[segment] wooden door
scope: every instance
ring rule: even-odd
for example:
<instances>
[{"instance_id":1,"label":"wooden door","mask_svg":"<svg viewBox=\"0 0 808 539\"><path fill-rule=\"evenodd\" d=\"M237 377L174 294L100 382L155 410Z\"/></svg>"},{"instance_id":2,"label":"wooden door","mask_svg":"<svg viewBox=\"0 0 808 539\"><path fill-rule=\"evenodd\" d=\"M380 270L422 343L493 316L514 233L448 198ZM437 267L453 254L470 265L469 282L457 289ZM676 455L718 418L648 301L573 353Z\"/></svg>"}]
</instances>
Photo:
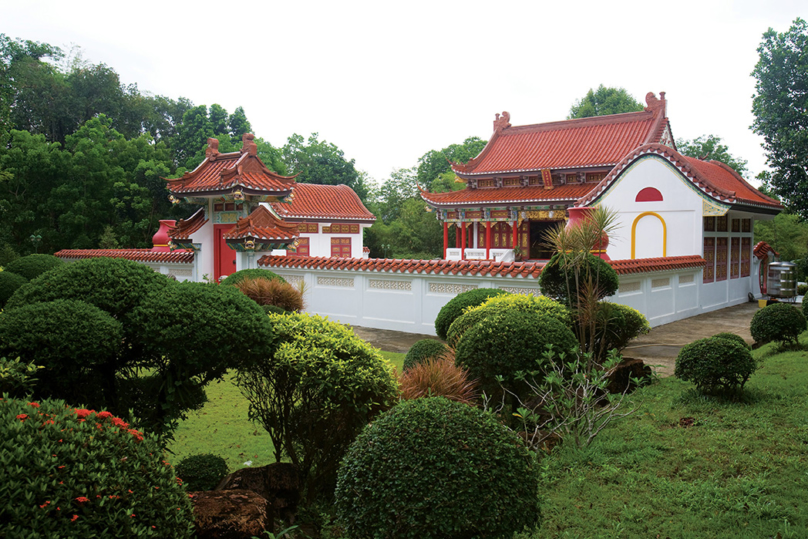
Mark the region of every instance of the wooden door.
<instances>
[{"instance_id":1,"label":"wooden door","mask_svg":"<svg viewBox=\"0 0 808 539\"><path fill-rule=\"evenodd\" d=\"M216 282L236 271L236 251L230 248L227 244L224 235L234 225L214 225L214 234L215 238L214 247L214 278Z\"/></svg>"}]
</instances>

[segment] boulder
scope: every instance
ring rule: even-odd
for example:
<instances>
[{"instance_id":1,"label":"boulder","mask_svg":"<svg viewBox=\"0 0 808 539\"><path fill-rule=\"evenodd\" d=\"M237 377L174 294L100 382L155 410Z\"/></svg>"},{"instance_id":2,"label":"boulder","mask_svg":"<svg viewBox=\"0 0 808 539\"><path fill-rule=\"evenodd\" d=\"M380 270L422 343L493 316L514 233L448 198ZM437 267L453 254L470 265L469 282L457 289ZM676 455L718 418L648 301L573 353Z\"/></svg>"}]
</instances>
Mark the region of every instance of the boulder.
<instances>
[{"instance_id":1,"label":"boulder","mask_svg":"<svg viewBox=\"0 0 808 539\"><path fill-rule=\"evenodd\" d=\"M609 393L613 394L633 391L637 386L631 379L645 380L652 376L652 371L651 367L646 365L641 359L626 358L622 362L612 369L608 376L609 382L607 389Z\"/></svg>"},{"instance_id":2,"label":"boulder","mask_svg":"<svg viewBox=\"0 0 808 539\"><path fill-rule=\"evenodd\" d=\"M197 539L250 539L254 536L261 536L265 530L271 530L272 521L269 514L267 500L251 490L242 489L238 490L206 491L189 493L194 507L195 525L195 531Z\"/></svg>"},{"instance_id":3,"label":"boulder","mask_svg":"<svg viewBox=\"0 0 808 539\"><path fill-rule=\"evenodd\" d=\"M292 463L274 463L263 467L245 468L235 471L224 478L214 490L219 491L238 489L248 489L258 494L268 501L267 510L271 523L276 518L280 518L289 523L293 523L300 498L301 485L298 470Z\"/></svg>"}]
</instances>

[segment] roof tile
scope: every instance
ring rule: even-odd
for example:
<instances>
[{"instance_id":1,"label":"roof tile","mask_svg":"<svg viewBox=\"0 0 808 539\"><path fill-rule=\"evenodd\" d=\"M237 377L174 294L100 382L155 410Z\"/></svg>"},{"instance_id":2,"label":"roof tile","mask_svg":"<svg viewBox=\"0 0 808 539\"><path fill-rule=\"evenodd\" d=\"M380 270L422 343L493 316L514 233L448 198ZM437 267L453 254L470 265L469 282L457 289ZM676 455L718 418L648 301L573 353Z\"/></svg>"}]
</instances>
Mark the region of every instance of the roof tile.
<instances>
[{"instance_id":1,"label":"roof tile","mask_svg":"<svg viewBox=\"0 0 808 539\"><path fill-rule=\"evenodd\" d=\"M193 263L194 259L194 252L189 250L177 250L169 252L159 252L146 249L78 249L74 250L68 249L55 253L55 257L74 260L92 258L121 258L138 262L169 263Z\"/></svg>"},{"instance_id":2,"label":"roof tile","mask_svg":"<svg viewBox=\"0 0 808 539\"><path fill-rule=\"evenodd\" d=\"M287 223L275 216L270 209L260 204L249 216L240 218L233 228L223 234L224 240L237 240L249 237L264 240L281 240L294 241L298 236L298 225Z\"/></svg>"},{"instance_id":3,"label":"roof tile","mask_svg":"<svg viewBox=\"0 0 808 539\"><path fill-rule=\"evenodd\" d=\"M291 203L272 203L273 208L279 216L285 219L314 219L357 220L371 222L375 221L375 216L368 211L354 191L346 185L330 185L297 183L294 189Z\"/></svg>"}]
</instances>

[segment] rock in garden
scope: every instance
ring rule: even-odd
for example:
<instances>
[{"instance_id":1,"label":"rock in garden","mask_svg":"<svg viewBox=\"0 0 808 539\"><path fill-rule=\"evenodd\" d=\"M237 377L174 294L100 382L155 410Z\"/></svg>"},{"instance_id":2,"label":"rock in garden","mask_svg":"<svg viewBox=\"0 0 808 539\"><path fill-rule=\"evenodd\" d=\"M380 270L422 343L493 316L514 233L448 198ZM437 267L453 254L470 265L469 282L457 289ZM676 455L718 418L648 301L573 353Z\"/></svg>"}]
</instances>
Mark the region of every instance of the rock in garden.
<instances>
[{"instance_id":1,"label":"rock in garden","mask_svg":"<svg viewBox=\"0 0 808 539\"><path fill-rule=\"evenodd\" d=\"M626 358L609 373L609 384L607 388L608 392L612 394L621 393L628 391L633 391L636 387L636 383L631 379L642 380L649 379L652 375L652 370L650 366L645 365L643 361L639 359Z\"/></svg>"},{"instance_id":2,"label":"rock in garden","mask_svg":"<svg viewBox=\"0 0 808 539\"><path fill-rule=\"evenodd\" d=\"M280 518L290 523L294 521L300 497L300 480L298 470L292 463L274 463L263 467L245 468L235 471L224 478L214 490L223 491L235 489L248 489L260 495L267 500L270 519Z\"/></svg>"},{"instance_id":3,"label":"rock in garden","mask_svg":"<svg viewBox=\"0 0 808 539\"><path fill-rule=\"evenodd\" d=\"M195 526L195 531L197 539L250 539L254 536L260 536L266 530L271 530L271 519L268 513L268 507L267 500L251 490L234 490L208 491L190 493L191 499L194 506Z\"/></svg>"}]
</instances>

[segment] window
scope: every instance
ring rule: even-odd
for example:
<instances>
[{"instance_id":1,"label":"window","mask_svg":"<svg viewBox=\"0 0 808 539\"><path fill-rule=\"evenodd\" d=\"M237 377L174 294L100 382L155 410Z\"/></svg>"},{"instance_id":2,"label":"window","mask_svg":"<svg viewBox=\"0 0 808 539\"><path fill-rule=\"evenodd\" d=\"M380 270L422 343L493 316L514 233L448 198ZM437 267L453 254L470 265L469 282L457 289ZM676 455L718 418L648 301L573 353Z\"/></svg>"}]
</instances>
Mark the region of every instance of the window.
<instances>
[{"instance_id":1,"label":"window","mask_svg":"<svg viewBox=\"0 0 808 539\"><path fill-rule=\"evenodd\" d=\"M740 219L732 219L732 224L731 231L734 233L740 233L741 229Z\"/></svg>"},{"instance_id":2,"label":"window","mask_svg":"<svg viewBox=\"0 0 808 539\"><path fill-rule=\"evenodd\" d=\"M751 231L751 219L742 219L742 232L745 233L750 233Z\"/></svg>"},{"instance_id":3,"label":"window","mask_svg":"<svg viewBox=\"0 0 808 539\"><path fill-rule=\"evenodd\" d=\"M730 263L730 278L735 279L739 278L740 262L740 238L734 236L731 240Z\"/></svg>"},{"instance_id":4,"label":"window","mask_svg":"<svg viewBox=\"0 0 808 539\"><path fill-rule=\"evenodd\" d=\"M351 238L331 238L331 257L344 258L351 258Z\"/></svg>"},{"instance_id":5,"label":"window","mask_svg":"<svg viewBox=\"0 0 808 539\"><path fill-rule=\"evenodd\" d=\"M297 226L300 233L317 233L319 229L319 225L316 223L301 223Z\"/></svg>"},{"instance_id":6,"label":"window","mask_svg":"<svg viewBox=\"0 0 808 539\"><path fill-rule=\"evenodd\" d=\"M586 176L586 181L589 182L599 182L603 180L605 178L606 174L602 172L598 173L587 173Z\"/></svg>"},{"instance_id":7,"label":"window","mask_svg":"<svg viewBox=\"0 0 808 539\"><path fill-rule=\"evenodd\" d=\"M704 237L704 252L703 256L706 261L703 274L703 283L711 283L715 281L715 259L716 253L715 246L716 248L715 238L711 237Z\"/></svg>"},{"instance_id":8,"label":"window","mask_svg":"<svg viewBox=\"0 0 808 539\"><path fill-rule=\"evenodd\" d=\"M576 174L566 174L566 183L568 184L573 183L577 183L578 179Z\"/></svg>"},{"instance_id":9,"label":"window","mask_svg":"<svg viewBox=\"0 0 808 539\"><path fill-rule=\"evenodd\" d=\"M334 224L330 226L325 226L321 229L323 233L344 234L354 234L359 233L359 224Z\"/></svg>"},{"instance_id":10,"label":"window","mask_svg":"<svg viewBox=\"0 0 808 539\"><path fill-rule=\"evenodd\" d=\"M298 246L295 250L287 249L287 256L310 256L310 249L309 238L305 237L302 237L297 239Z\"/></svg>"},{"instance_id":11,"label":"window","mask_svg":"<svg viewBox=\"0 0 808 539\"><path fill-rule=\"evenodd\" d=\"M716 217L703 217L703 227L705 232L715 232L716 228Z\"/></svg>"},{"instance_id":12,"label":"window","mask_svg":"<svg viewBox=\"0 0 808 539\"><path fill-rule=\"evenodd\" d=\"M740 277L750 277L751 253L751 238L747 237L745 238L741 238L740 267Z\"/></svg>"},{"instance_id":13,"label":"window","mask_svg":"<svg viewBox=\"0 0 808 539\"><path fill-rule=\"evenodd\" d=\"M728 259L728 238L716 238L717 242L716 253L716 281L723 281L727 279Z\"/></svg>"},{"instance_id":14,"label":"window","mask_svg":"<svg viewBox=\"0 0 808 539\"><path fill-rule=\"evenodd\" d=\"M727 232L728 230L728 219L726 215L725 216L721 216L717 217L717 231L720 232Z\"/></svg>"}]
</instances>

